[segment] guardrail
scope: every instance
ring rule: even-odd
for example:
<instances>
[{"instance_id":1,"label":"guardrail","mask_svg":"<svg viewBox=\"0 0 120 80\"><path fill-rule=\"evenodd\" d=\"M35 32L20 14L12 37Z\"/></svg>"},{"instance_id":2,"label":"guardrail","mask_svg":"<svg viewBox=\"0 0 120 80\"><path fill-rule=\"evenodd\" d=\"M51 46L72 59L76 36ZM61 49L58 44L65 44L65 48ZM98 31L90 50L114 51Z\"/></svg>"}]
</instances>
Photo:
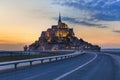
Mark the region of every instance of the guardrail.
<instances>
[{"instance_id":1,"label":"guardrail","mask_svg":"<svg viewBox=\"0 0 120 80\"><path fill-rule=\"evenodd\" d=\"M78 51L80 52L75 52L71 54L62 55L49 57L39 58L31 59L21 60L17 61L3 62L0 63L0 66L13 65L14 65L14 68L17 69L18 68L17 65L21 63L24 63L29 62L31 67L33 64L31 64L35 61L40 61L41 64L43 64L45 60L48 60L48 62L53 62L52 58L53 59L55 60L53 61L56 61L70 58L83 54L85 53L83 52Z\"/></svg>"},{"instance_id":2,"label":"guardrail","mask_svg":"<svg viewBox=\"0 0 120 80\"><path fill-rule=\"evenodd\" d=\"M0 56L8 56L21 55L35 55L43 53L45 54L46 53L52 53L50 52L55 53L63 53L74 52L76 50L52 50L54 51L48 50L44 50L46 51L0 51Z\"/></svg>"}]
</instances>

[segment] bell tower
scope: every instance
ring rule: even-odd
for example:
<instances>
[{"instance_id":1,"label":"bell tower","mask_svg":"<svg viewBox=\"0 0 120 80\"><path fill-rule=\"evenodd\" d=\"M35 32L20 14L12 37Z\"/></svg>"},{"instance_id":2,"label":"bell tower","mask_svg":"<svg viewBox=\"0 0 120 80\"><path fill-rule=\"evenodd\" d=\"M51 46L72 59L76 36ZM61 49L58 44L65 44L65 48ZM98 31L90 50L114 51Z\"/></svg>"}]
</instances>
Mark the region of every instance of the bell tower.
<instances>
[{"instance_id":1,"label":"bell tower","mask_svg":"<svg viewBox=\"0 0 120 80\"><path fill-rule=\"evenodd\" d=\"M61 14L59 13L58 25L58 28L62 27L61 26L62 21L61 18Z\"/></svg>"},{"instance_id":2,"label":"bell tower","mask_svg":"<svg viewBox=\"0 0 120 80\"><path fill-rule=\"evenodd\" d=\"M62 22L61 19L61 14L59 12L59 18L58 22Z\"/></svg>"}]
</instances>

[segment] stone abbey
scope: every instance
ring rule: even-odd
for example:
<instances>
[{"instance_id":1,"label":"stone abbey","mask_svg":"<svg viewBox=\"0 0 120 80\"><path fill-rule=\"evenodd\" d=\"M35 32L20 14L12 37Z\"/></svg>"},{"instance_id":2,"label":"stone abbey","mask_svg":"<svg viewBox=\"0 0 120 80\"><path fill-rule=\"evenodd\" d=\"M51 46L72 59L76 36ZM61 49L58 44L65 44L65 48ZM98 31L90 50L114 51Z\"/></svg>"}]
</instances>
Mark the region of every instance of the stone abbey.
<instances>
[{"instance_id":1,"label":"stone abbey","mask_svg":"<svg viewBox=\"0 0 120 80\"><path fill-rule=\"evenodd\" d=\"M52 27L47 29L47 31L42 31L41 35L38 40L33 43L27 48L27 46L24 47L24 50L27 51L37 51L52 50L79 50L77 49L86 50L98 50L96 51L100 50L100 47L97 45L92 45L92 44L87 42L82 39L78 39L75 35L74 30L73 32L73 28L69 28L67 24L62 22L61 17L61 16L59 13L58 25L52 25Z\"/></svg>"}]
</instances>

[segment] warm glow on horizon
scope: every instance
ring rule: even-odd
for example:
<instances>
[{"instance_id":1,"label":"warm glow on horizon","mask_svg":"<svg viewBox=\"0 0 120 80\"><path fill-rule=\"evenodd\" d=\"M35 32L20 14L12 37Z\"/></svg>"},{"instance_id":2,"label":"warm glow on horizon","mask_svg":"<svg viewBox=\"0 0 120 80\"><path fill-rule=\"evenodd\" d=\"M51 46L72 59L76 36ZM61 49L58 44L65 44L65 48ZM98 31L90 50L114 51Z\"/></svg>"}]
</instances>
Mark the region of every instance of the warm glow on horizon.
<instances>
[{"instance_id":1,"label":"warm glow on horizon","mask_svg":"<svg viewBox=\"0 0 120 80\"><path fill-rule=\"evenodd\" d=\"M0 50L22 50L23 46L25 45L29 45L35 41L40 37L42 31L45 31L53 25L57 24L57 20L54 18L57 18L59 14L59 11L61 11L62 18L63 17L72 17L70 18L63 19L63 23L64 22L69 25L68 26L74 30L75 34L78 38L83 38L84 40L89 42L93 44L102 46L102 48L120 48L120 42L119 44L120 38L120 31L119 33L120 27L120 21L99 21L94 23L100 24L104 24L108 26L110 28L99 28L94 26L89 26L89 24L85 25L82 24L84 23L79 24L79 22L74 22L77 21L83 21L85 17L89 18L87 19L91 18L88 14L88 16L85 15L90 13L88 12L89 13L82 11L84 12L81 12L82 10L79 11L78 9L73 9L73 7L62 6L55 4L54 5L54 0L15 0L1 0L0 3ZM76 20L72 19L74 18L78 18ZM79 20L79 18L82 18L83 20ZM114 32L113 32L114 30L119 30ZM71 22L73 21L74 23ZM80 14L82 15L79 15Z\"/></svg>"},{"instance_id":2,"label":"warm glow on horizon","mask_svg":"<svg viewBox=\"0 0 120 80\"><path fill-rule=\"evenodd\" d=\"M112 44L114 47L115 48L119 48L120 42L119 44L120 38L120 37L117 36L120 36L120 35L117 34L110 31L110 30L95 28L85 28L87 27L82 28L82 26L79 26L80 27L79 29L77 25L77 27L73 27L75 28L74 31L76 32L76 36L78 36L78 38L82 38L87 41L96 45L98 44L99 45L103 47L104 48L111 48L113 47L108 45ZM118 45L116 47L113 45Z\"/></svg>"}]
</instances>

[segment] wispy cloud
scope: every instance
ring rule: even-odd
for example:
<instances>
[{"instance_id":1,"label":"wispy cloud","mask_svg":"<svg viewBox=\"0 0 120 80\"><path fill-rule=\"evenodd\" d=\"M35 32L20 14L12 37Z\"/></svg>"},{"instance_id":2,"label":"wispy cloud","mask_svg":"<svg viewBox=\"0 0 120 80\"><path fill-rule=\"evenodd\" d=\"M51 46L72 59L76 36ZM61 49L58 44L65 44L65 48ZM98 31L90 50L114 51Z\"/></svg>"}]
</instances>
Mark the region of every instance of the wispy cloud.
<instances>
[{"instance_id":1,"label":"wispy cloud","mask_svg":"<svg viewBox=\"0 0 120 80\"><path fill-rule=\"evenodd\" d=\"M112 32L120 33L120 30L115 30Z\"/></svg>"},{"instance_id":2,"label":"wispy cloud","mask_svg":"<svg viewBox=\"0 0 120 80\"><path fill-rule=\"evenodd\" d=\"M8 42L10 41L0 39L0 43L7 42Z\"/></svg>"},{"instance_id":3,"label":"wispy cloud","mask_svg":"<svg viewBox=\"0 0 120 80\"><path fill-rule=\"evenodd\" d=\"M108 27L102 24L97 24L87 21L81 21L75 18L66 17L62 17L63 22L64 21L67 21L74 24L87 25L85 26L91 27L102 28L106 28ZM57 20L59 19L55 18L53 19Z\"/></svg>"},{"instance_id":4,"label":"wispy cloud","mask_svg":"<svg viewBox=\"0 0 120 80\"><path fill-rule=\"evenodd\" d=\"M107 1L101 0L56 0L56 4L64 6L68 6L70 9L70 7L80 10L85 10L93 13L95 13L91 15L91 14L89 15L93 16L91 17L98 20L107 21L120 21L120 0L113 0L115 1L111 0L105 0Z\"/></svg>"}]
</instances>

